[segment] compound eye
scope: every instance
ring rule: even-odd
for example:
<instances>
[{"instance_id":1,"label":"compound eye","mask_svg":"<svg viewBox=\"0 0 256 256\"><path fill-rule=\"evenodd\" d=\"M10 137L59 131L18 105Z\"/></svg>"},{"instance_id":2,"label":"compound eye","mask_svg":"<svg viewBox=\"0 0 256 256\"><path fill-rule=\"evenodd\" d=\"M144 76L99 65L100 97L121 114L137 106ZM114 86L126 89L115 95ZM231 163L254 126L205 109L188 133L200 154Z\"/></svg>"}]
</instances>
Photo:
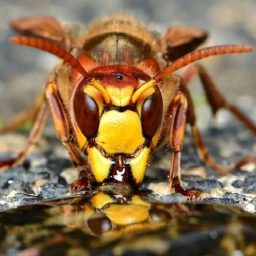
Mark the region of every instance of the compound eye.
<instances>
[{"instance_id":1,"label":"compound eye","mask_svg":"<svg viewBox=\"0 0 256 256\"><path fill-rule=\"evenodd\" d=\"M143 136L150 139L155 135L162 122L163 108L163 103L161 94L160 90L156 87L155 92L151 95L143 102L141 114L141 119L143 131Z\"/></svg>"},{"instance_id":2,"label":"compound eye","mask_svg":"<svg viewBox=\"0 0 256 256\"><path fill-rule=\"evenodd\" d=\"M74 113L76 121L79 127L82 132L87 138L88 139L95 137L96 137L98 129L99 123L99 109L97 104L95 100L81 89L76 94L74 98Z\"/></svg>"}]
</instances>

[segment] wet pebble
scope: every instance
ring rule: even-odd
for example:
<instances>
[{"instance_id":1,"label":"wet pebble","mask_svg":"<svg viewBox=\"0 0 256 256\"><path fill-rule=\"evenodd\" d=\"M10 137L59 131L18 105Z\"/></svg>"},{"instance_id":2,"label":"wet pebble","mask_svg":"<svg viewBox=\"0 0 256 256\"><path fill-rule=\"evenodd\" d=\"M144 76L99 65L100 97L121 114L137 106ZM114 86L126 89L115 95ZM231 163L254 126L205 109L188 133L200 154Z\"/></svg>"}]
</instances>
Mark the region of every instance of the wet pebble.
<instances>
[{"instance_id":1,"label":"wet pebble","mask_svg":"<svg viewBox=\"0 0 256 256\"><path fill-rule=\"evenodd\" d=\"M254 175L250 175L244 179L240 180L240 179L233 182L232 185L237 188L242 188L245 193L256 193L256 175L252 174Z\"/></svg>"},{"instance_id":2,"label":"wet pebble","mask_svg":"<svg viewBox=\"0 0 256 256\"><path fill-rule=\"evenodd\" d=\"M256 198L254 198L249 202L255 207L255 212L256 210Z\"/></svg>"},{"instance_id":3,"label":"wet pebble","mask_svg":"<svg viewBox=\"0 0 256 256\"><path fill-rule=\"evenodd\" d=\"M234 200L234 203L238 203L245 200L245 196L242 195L237 193L228 193L230 192L226 193L223 197L225 199L229 199Z\"/></svg>"},{"instance_id":4,"label":"wet pebble","mask_svg":"<svg viewBox=\"0 0 256 256\"><path fill-rule=\"evenodd\" d=\"M4 184L3 183L2 189L6 189L10 188L13 184L14 182L15 184L15 179L13 178L8 179Z\"/></svg>"},{"instance_id":5,"label":"wet pebble","mask_svg":"<svg viewBox=\"0 0 256 256\"><path fill-rule=\"evenodd\" d=\"M46 199L47 200L51 199L60 198L67 192L68 188L67 186L63 186L62 184L52 183L47 183L41 187L41 194L42 198Z\"/></svg>"},{"instance_id":6,"label":"wet pebble","mask_svg":"<svg viewBox=\"0 0 256 256\"><path fill-rule=\"evenodd\" d=\"M60 184L64 186L68 186L68 184L65 178L61 176L59 176L58 179L58 184Z\"/></svg>"},{"instance_id":7,"label":"wet pebble","mask_svg":"<svg viewBox=\"0 0 256 256\"><path fill-rule=\"evenodd\" d=\"M17 179L15 178L22 176L20 175L24 173L27 171L23 168L24 167L18 166L14 168L10 168L10 169L6 171L0 172L1 177L0 180L0 188L2 189L3 187L7 181L7 180L12 179Z\"/></svg>"},{"instance_id":8,"label":"wet pebble","mask_svg":"<svg viewBox=\"0 0 256 256\"><path fill-rule=\"evenodd\" d=\"M243 175L244 176L248 175L248 171L246 170L241 169L237 168L233 169L231 173L238 176L239 175Z\"/></svg>"},{"instance_id":9,"label":"wet pebble","mask_svg":"<svg viewBox=\"0 0 256 256\"><path fill-rule=\"evenodd\" d=\"M207 199L203 199L203 200L199 202L201 203L210 204L214 204L229 205L233 205L235 204L235 200L231 198L205 198Z\"/></svg>"},{"instance_id":10,"label":"wet pebble","mask_svg":"<svg viewBox=\"0 0 256 256\"><path fill-rule=\"evenodd\" d=\"M60 177L62 177L65 181L66 184L70 184L74 181L78 179L78 171L76 170L72 167L73 168L68 168L63 170L60 175Z\"/></svg>"},{"instance_id":11,"label":"wet pebble","mask_svg":"<svg viewBox=\"0 0 256 256\"><path fill-rule=\"evenodd\" d=\"M49 180L51 176L50 172L46 171L42 171L44 172L40 172L35 175L35 179L37 180L38 179L42 179Z\"/></svg>"},{"instance_id":12,"label":"wet pebble","mask_svg":"<svg viewBox=\"0 0 256 256\"><path fill-rule=\"evenodd\" d=\"M256 194L256 179L255 182L244 189L244 192L247 193L252 194Z\"/></svg>"},{"instance_id":13,"label":"wet pebble","mask_svg":"<svg viewBox=\"0 0 256 256\"><path fill-rule=\"evenodd\" d=\"M207 180L202 180L188 183L186 186L187 189L195 189L200 191L209 193L213 189L219 188L223 188L223 186L221 182L217 180L209 179L205 179Z\"/></svg>"},{"instance_id":14,"label":"wet pebble","mask_svg":"<svg viewBox=\"0 0 256 256\"><path fill-rule=\"evenodd\" d=\"M175 193L168 195L162 195L156 194L152 193L154 194L147 195L147 199L148 197L149 201L154 202L173 203L183 203L187 202L187 198L179 193Z\"/></svg>"},{"instance_id":15,"label":"wet pebble","mask_svg":"<svg viewBox=\"0 0 256 256\"><path fill-rule=\"evenodd\" d=\"M18 192L13 191L12 193L13 195L4 196L0 196L0 212L11 208L15 208L20 206L21 205L26 205L35 203L43 199L39 196L35 196L32 194L30 194Z\"/></svg>"},{"instance_id":16,"label":"wet pebble","mask_svg":"<svg viewBox=\"0 0 256 256\"><path fill-rule=\"evenodd\" d=\"M18 191L22 193L25 193L32 194L33 192L31 188L29 183L22 181L18 179L12 178L8 179L10 180L5 181L7 182L3 185L3 187L5 194L8 194L12 192L13 191Z\"/></svg>"},{"instance_id":17,"label":"wet pebble","mask_svg":"<svg viewBox=\"0 0 256 256\"><path fill-rule=\"evenodd\" d=\"M63 169L71 167L72 165L70 160L66 158L62 158L54 156L52 157L50 157L47 162L47 168L48 168L54 172L54 173L59 174Z\"/></svg>"},{"instance_id":18,"label":"wet pebble","mask_svg":"<svg viewBox=\"0 0 256 256\"><path fill-rule=\"evenodd\" d=\"M240 188L244 186L244 181L240 180L236 180L232 183L232 187L233 186L236 188Z\"/></svg>"},{"instance_id":19,"label":"wet pebble","mask_svg":"<svg viewBox=\"0 0 256 256\"><path fill-rule=\"evenodd\" d=\"M188 182L197 182L202 180L201 176L197 175L182 175L182 181L190 183Z\"/></svg>"}]
</instances>

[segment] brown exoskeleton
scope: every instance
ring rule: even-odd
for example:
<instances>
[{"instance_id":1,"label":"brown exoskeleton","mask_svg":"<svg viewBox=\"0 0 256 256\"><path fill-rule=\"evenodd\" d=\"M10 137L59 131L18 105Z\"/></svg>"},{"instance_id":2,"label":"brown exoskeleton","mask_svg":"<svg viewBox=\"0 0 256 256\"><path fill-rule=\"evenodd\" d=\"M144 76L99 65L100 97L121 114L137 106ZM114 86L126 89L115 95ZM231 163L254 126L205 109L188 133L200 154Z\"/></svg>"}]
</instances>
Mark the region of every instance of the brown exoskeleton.
<instances>
[{"instance_id":1,"label":"brown exoskeleton","mask_svg":"<svg viewBox=\"0 0 256 256\"><path fill-rule=\"evenodd\" d=\"M222 174L227 174L233 167L252 159L247 158L241 162L230 167L224 167L217 163L208 152L205 146L201 135L197 127L193 101L187 88L187 84L194 74L199 75L213 114L221 108L226 108L252 132L256 134L256 126L233 105L222 96L203 67L199 65L189 69L181 76L174 75L175 71L208 56L248 52L252 52L252 47L245 45L222 45L196 49L207 37L206 32L197 29L179 28L174 27L169 29L163 37L157 35L135 20L125 15L116 15L93 23L85 32L78 34L64 27L55 19L51 17L24 18L12 22L12 27L22 35L11 38L11 42L37 48L51 53L59 57L64 61L55 68L49 77L45 90L45 97L39 97L32 108L22 114L3 129L9 130L16 127L27 118L34 120L34 125L30 133L27 148L19 154L16 158L0 162L1 168L7 168L21 163L30 151L40 136L49 108L58 138L65 146L73 163L80 172L80 179L71 185L74 190L90 188L93 180L98 183L107 182L115 182L128 183L135 187L139 185L143 180L148 162L154 150L160 146L168 139L172 152L169 176L170 187L188 197L199 194L193 190L186 190L182 187L180 177L180 157L186 124L190 125L199 156L204 160L206 164Z\"/></svg>"}]
</instances>

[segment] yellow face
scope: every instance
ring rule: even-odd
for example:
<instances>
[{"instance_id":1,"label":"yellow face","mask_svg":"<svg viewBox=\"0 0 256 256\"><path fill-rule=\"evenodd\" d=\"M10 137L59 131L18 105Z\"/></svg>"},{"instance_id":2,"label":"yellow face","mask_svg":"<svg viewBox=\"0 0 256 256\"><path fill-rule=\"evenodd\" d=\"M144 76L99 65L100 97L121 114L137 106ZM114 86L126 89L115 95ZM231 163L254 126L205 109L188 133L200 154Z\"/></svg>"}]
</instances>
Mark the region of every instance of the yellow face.
<instances>
[{"instance_id":1,"label":"yellow face","mask_svg":"<svg viewBox=\"0 0 256 256\"><path fill-rule=\"evenodd\" d=\"M87 84L80 86L74 94L71 109L73 109L71 116L75 132L80 149L87 155L88 164L97 182L109 181L129 183L136 186L142 182L152 150L155 148L159 138L162 119L163 106L161 93L154 81L150 80L137 85L122 82L121 86L115 83L111 84L108 79L108 85L99 80L93 79ZM112 75L119 79L126 74L117 73Z\"/></svg>"}]
</instances>

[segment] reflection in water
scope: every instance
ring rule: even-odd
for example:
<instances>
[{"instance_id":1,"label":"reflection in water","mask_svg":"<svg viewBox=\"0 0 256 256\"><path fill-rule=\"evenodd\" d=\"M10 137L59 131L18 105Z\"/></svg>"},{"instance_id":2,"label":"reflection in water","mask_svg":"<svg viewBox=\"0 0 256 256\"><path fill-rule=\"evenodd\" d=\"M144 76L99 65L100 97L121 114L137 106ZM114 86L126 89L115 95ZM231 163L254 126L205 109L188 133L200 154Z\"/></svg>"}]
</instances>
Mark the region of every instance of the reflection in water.
<instances>
[{"instance_id":1,"label":"reflection in water","mask_svg":"<svg viewBox=\"0 0 256 256\"><path fill-rule=\"evenodd\" d=\"M116 195L111 192L99 192L86 198L72 198L65 201L47 202L53 206L40 205L28 206L0 214L0 255L13 255L19 253L18 255L48 255L128 255L133 254L138 255L189 255L232 255L236 252L241 252L245 255L256 255L256 216L246 213L234 208L222 206L171 204L164 204L160 202L149 202L146 196L142 197L138 195Z\"/></svg>"},{"instance_id":2,"label":"reflection in water","mask_svg":"<svg viewBox=\"0 0 256 256\"><path fill-rule=\"evenodd\" d=\"M88 203L77 206L78 205L63 205L63 223L69 227L78 227L83 229L90 234L96 236L113 237L117 237L121 235L126 235L132 233L144 232L148 230L153 230L165 226L171 219L171 212L166 210L158 205L153 205L142 199L139 195L134 195L130 197L111 195L101 192L92 197Z\"/></svg>"}]
</instances>

